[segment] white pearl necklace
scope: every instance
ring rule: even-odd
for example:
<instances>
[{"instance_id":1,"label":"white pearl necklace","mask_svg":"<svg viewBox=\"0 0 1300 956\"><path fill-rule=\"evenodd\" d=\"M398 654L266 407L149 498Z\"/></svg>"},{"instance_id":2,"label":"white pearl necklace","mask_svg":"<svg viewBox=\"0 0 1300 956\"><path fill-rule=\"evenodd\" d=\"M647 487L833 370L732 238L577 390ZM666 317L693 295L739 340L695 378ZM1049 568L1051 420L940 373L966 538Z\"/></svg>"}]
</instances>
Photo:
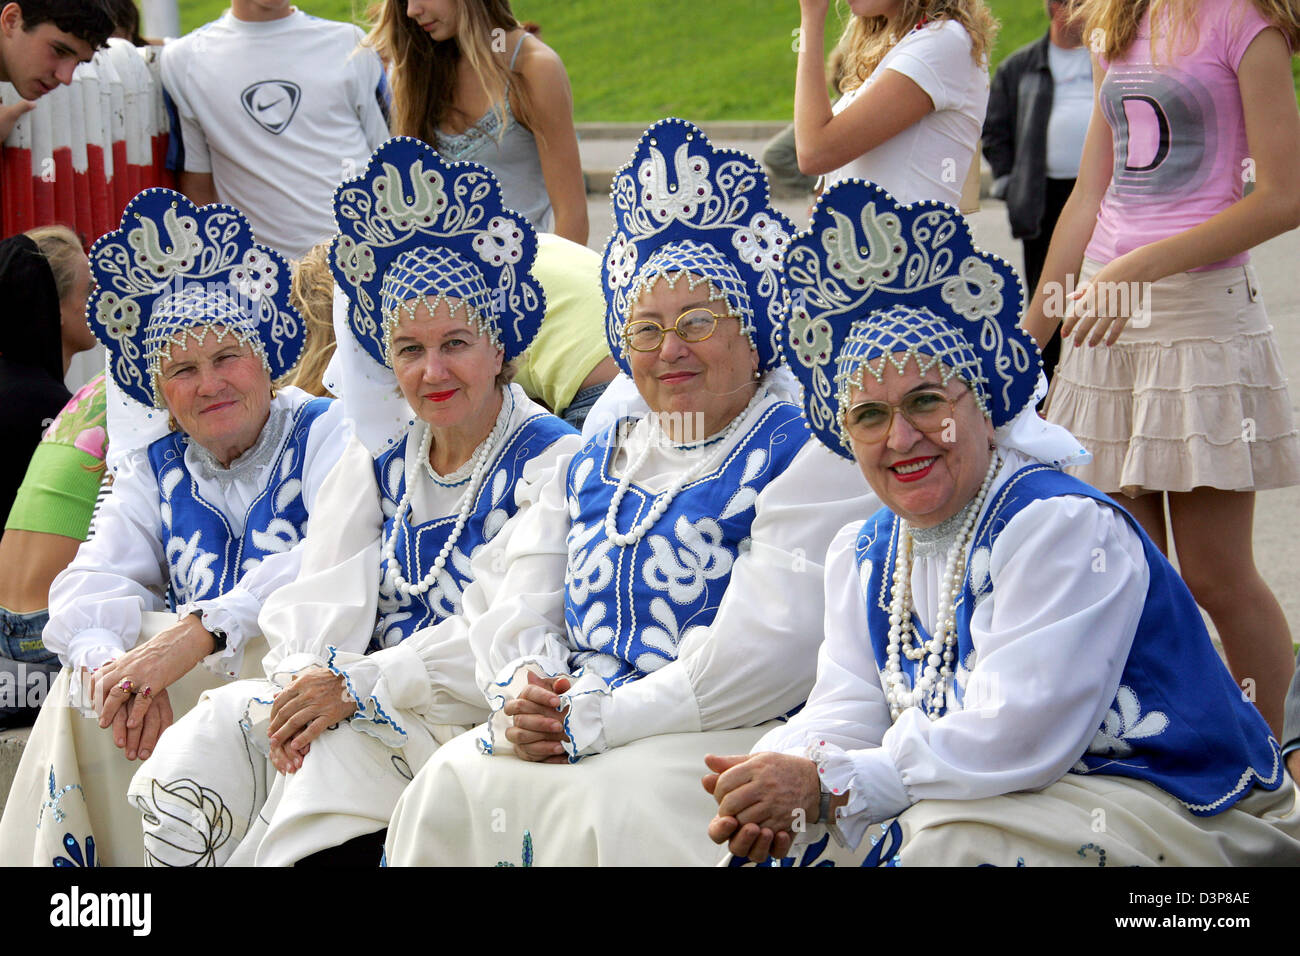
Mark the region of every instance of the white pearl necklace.
<instances>
[{"instance_id":1,"label":"white pearl necklace","mask_svg":"<svg viewBox=\"0 0 1300 956\"><path fill-rule=\"evenodd\" d=\"M649 416L650 433L637 457L626 467L608 507L604 525L607 539L617 546L622 547L639 542L658 521L684 487L705 472L712 462L713 456L706 453L689 469L677 476L669 488L657 496L648 514L627 533L617 531L616 518L621 502L631 485L636 472L644 463L656 442L656 432L661 433L657 415L652 412ZM718 445L725 448L728 440L767 391L761 384L743 410L733 418L717 441Z\"/></svg>"},{"instance_id":2,"label":"white pearl necklace","mask_svg":"<svg viewBox=\"0 0 1300 956\"><path fill-rule=\"evenodd\" d=\"M1001 465L1001 458L995 454L980 488L948 554L941 583L936 623L931 639L926 643L913 648L914 627L912 621L911 580L912 534L905 520L900 522L900 542L893 575L889 619L890 624L886 668L886 696L892 720L896 721L905 708L922 705L933 720L944 707L947 689L952 680L957 638L954 595L959 589L964 578L967 548L993 479ZM900 663L900 650L912 661L925 660L925 665L913 688L907 690Z\"/></svg>"},{"instance_id":3,"label":"white pearl necklace","mask_svg":"<svg viewBox=\"0 0 1300 956\"><path fill-rule=\"evenodd\" d=\"M503 409L489 435L476 449L467 488L460 501L456 523L429 570L418 583L412 584L405 579L395 553L396 540L399 528L409 507L416 471L421 464L428 462L432 443L432 428L426 422L418 453L406 470L406 487L393 518L392 533L384 539L381 560L386 560L392 572L392 582L397 591L407 597L422 595L432 587L445 567L452 550L462 533L483 481L497 443L509 420L510 397L503 394Z\"/></svg>"}]
</instances>

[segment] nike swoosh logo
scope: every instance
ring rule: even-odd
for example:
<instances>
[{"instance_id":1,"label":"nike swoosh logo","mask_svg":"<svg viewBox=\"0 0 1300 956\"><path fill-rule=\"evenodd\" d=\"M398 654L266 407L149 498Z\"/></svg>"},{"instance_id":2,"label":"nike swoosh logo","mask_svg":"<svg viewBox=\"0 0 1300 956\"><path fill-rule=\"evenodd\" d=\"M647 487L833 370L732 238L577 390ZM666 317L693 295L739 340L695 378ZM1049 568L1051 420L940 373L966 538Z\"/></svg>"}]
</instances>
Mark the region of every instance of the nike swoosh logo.
<instances>
[{"instance_id":1,"label":"nike swoosh logo","mask_svg":"<svg viewBox=\"0 0 1300 956\"><path fill-rule=\"evenodd\" d=\"M281 97L281 98L274 100L267 104L263 105L255 104L254 107L257 111L263 113L271 109L288 101L288 97Z\"/></svg>"}]
</instances>

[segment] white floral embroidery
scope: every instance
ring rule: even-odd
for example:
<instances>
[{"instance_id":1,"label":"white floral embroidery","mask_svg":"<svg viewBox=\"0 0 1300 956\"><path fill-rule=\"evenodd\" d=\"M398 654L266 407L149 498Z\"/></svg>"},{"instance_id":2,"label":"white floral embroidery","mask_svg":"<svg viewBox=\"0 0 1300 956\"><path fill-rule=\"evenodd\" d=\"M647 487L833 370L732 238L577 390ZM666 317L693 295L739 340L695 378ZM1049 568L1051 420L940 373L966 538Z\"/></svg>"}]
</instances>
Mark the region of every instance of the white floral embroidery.
<instances>
[{"instance_id":1,"label":"white floral embroidery","mask_svg":"<svg viewBox=\"0 0 1300 956\"><path fill-rule=\"evenodd\" d=\"M633 663L642 673L648 673L658 669L677 657L677 648L680 642L679 625L668 601L657 597L652 600L649 607L650 614L661 626L651 626L644 629L641 634L641 640L644 645L660 653L645 652L639 655Z\"/></svg>"},{"instance_id":2,"label":"white floral embroidery","mask_svg":"<svg viewBox=\"0 0 1300 956\"><path fill-rule=\"evenodd\" d=\"M674 219L689 221L700 205L707 203L713 192L707 161L702 157L689 155L689 143L683 143L677 148L674 158L677 185L669 187L666 159L658 149L650 148L648 157L638 169L638 185L641 195L641 206L659 223Z\"/></svg>"},{"instance_id":3,"label":"white floral embroidery","mask_svg":"<svg viewBox=\"0 0 1300 956\"><path fill-rule=\"evenodd\" d=\"M340 237L337 247L337 263L346 280L354 287L370 280L375 273L376 265L373 249L366 243L356 241L346 235Z\"/></svg>"},{"instance_id":4,"label":"white floral embroidery","mask_svg":"<svg viewBox=\"0 0 1300 956\"><path fill-rule=\"evenodd\" d=\"M167 235L165 248L156 223L147 217L139 219L140 227L128 232L127 243L134 252L135 262L155 276L159 277L177 272L186 272L192 269L195 259L201 255L204 245L198 234L197 221L191 216L180 216L174 208L168 208L164 214L163 225Z\"/></svg>"},{"instance_id":5,"label":"white floral embroidery","mask_svg":"<svg viewBox=\"0 0 1300 956\"><path fill-rule=\"evenodd\" d=\"M616 635L612 627L602 624L607 610L604 602L596 601L589 609L580 623L575 623L572 628L573 641L576 647L585 648L595 651L603 651L611 646Z\"/></svg>"},{"instance_id":6,"label":"white floral embroidery","mask_svg":"<svg viewBox=\"0 0 1300 956\"><path fill-rule=\"evenodd\" d=\"M614 562L609 556L613 544L607 540L603 540L589 551L585 547L602 529L602 524L597 522L589 529L579 523L573 525L568 537L568 551L570 556L566 569L566 583L572 603L579 605L585 604L589 594L603 590L612 580L614 575Z\"/></svg>"},{"instance_id":7,"label":"white floral embroidery","mask_svg":"<svg viewBox=\"0 0 1300 956\"><path fill-rule=\"evenodd\" d=\"M167 542L166 555L169 566L172 570L172 584L181 605L209 595L216 582L216 576L211 567L218 555L204 551L200 548L201 532L196 530L188 540L175 535Z\"/></svg>"},{"instance_id":8,"label":"white floral embroidery","mask_svg":"<svg viewBox=\"0 0 1300 956\"><path fill-rule=\"evenodd\" d=\"M741 478L740 486L733 494L718 519L723 520L745 511L752 507L758 496L758 491L750 485L761 473L767 461L767 453L765 449L760 448L753 450L748 454Z\"/></svg>"},{"instance_id":9,"label":"white floral embroidery","mask_svg":"<svg viewBox=\"0 0 1300 956\"><path fill-rule=\"evenodd\" d=\"M524 230L512 220L502 217L495 217L489 221L485 230L473 239L473 248L484 262L499 266L507 263L511 264L519 262L522 256Z\"/></svg>"},{"instance_id":10,"label":"white floral embroidery","mask_svg":"<svg viewBox=\"0 0 1300 956\"><path fill-rule=\"evenodd\" d=\"M1107 711L1102 725L1089 748L1088 753L1122 757L1132 753L1133 747L1128 741L1156 736L1165 731L1170 723L1166 713L1152 710L1142 715L1139 698L1133 689L1121 684L1112 708Z\"/></svg>"},{"instance_id":11,"label":"white floral embroidery","mask_svg":"<svg viewBox=\"0 0 1300 956\"><path fill-rule=\"evenodd\" d=\"M263 252L256 249L249 249L244 254L241 265L231 271L231 282L243 296L254 300L275 295L278 290L278 269L269 256Z\"/></svg>"},{"instance_id":12,"label":"white floral embroidery","mask_svg":"<svg viewBox=\"0 0 1300 956\"><path fill-rule=\"evenodd\" d=\"M283 553L288 551L298 544L300 537L297 527L289 520L278 517L269 521L265 530L253 530L250 535L252 544L261 551L268 553Z\"/></svg>"},{"instance_id":13,"label":"white floral embroidery","mask_svg":"<svg viewBox=\"0 0 1300 956\"><path fill-rule=\"evenodd\" d=\"M973 320L986 316L994 316L1002 307L1002 277L995 272L990 262L972 255L964 260L959 268L959 274L952 276L944 282L941 288L941 295L944 302L952 306L958 314ZM971 286L975 286L975 291L971 292Z\"/></svg>"},{"instance_id":14,"label":"white floral embroidery","mask_svg":"<svg viewBox=\"0 0 1300 956\"><path fill-rule=\"evenodd\" d=\"M611 289L618 289L626 287L636 272L638 261L637 247L629 241L627 237L619 234L611 244L606 259L608 274L608 283Z\"/></svg>"},{"instance_id":15,"label":"white floral embroidery","mask_svg":"<svg viewBox=\"0 0 1300 956\"><path fill-rule=\"evenodd\" d=\"M753 218L748 227L742 227L733 233L732 242L741 260L757 270L765 272L781 270L785 248L790 238L775 217L760 213Z\"/></svg>"},{"instance_id":16,"label":"white floral embroidery","mask_svg":"<svg viewBox=\"0 0 1300 956\"><path fill-rule=\"evenodd\" d=\"M684 515L678 518L673 528L674 536L682 546L675 548L665 535L651 535L647 539L654 556L645 563L642 572L645 583L654 590L666 591L674 602L685 605L695 601L703 591L707 581L728 576L733 562L731 553L721 544L725 537L716 519L705 517L693 523Z\"/></svg>"}]
</instances>

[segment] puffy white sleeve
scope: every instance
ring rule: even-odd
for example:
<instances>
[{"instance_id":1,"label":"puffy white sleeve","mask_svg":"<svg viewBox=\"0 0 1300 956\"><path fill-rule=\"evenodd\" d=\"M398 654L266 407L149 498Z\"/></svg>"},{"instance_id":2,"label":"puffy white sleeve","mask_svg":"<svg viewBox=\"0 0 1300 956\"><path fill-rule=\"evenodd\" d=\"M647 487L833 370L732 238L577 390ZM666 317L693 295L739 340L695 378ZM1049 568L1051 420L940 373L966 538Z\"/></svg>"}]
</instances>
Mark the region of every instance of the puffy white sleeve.
<instances>
[{"instance_id":1,"label":"puffy white sleeve","mask_svg":"<svg viewBox=\"0 0 1300 956\"><path fill-rule=\"evenodd\" d=\"M519 550L515 538L559 472L561 480L570 459L581 443L578 434L564 436L526 464L513 492L517 509L490 541L478 549L471 562L471 580L462 594L462 613L418 631L399 644L363 656L358 652L337 654L330 660L330 668L344 675L359 710L353 720L367 722L364 729L393 746L400 746L404 735L401 725L405 711L430 724L476 725L488 716L483 691L476 677L475 657L470 644L470 621L483 613L500 591L505 554Z\"/></svg>"},{"instance_id":2,"label":"puffy white sleeve","mask_svg":"<svg viewBox=\"0 0 1300 956\"><path fill-rule=\"evenodd\" d=\"M712 625L687 631L679 645L677 659L651 674L607 692L594 692L577 682L567 696L572 707L568 722L573 756L600 752L646 736L752 726L783 715L804 701L813 683L817 649L822 639L824 554L836 531L851 517L865 518L879 507L857 467L810 439L785 472L772 481L758 496L749 549L738 557Z\"/></svg>"},{"instance_id":3,"label":"puffy white sleeve","mask_svg":"<svg viewBox=\"0 0 1300 956\"><path fill-rule=\"evenodd\" d=\"M159 493L156 480L144 451L136 451L123 460L117 472L111 492L105 499L91 537L81 545L74 560L53 580L49 597L50 619L43 632L44 646L58 653L65 666L95 668L134 646L139 637L143 612L165 610L168 569L162 545Z\"/></svg>"},{"instance_id":4,"label":"puffy white sleeve","mask_svg":"<svg viewBox=\"0 0 1300 956\"><path fill-rule=\"evenodd\" d=\"M258 618L268 597L299 577L302 554L302 541L288 550L266 555L257 566L246 572L235 586L218 597L184 605L178 610L181 617L198 610L208 630L219 629L227 635L227 643L224 649L205 658L204 664L216 673L232 677L242 670L243 650L249 639L261 633ZM320 492L351 439L351 429L343 416L341 403L334 402L312 424L304 449L305 460L302 475L302 495L308 511L308 538L316 523ZM339 513L337 506L323 511L327 524L335 522Z\"/></svg>"},{"instance_id":5,"label":"puffy white sleeve","mask_svg":"<svg viewBox=\"0 0 1300 956\"><path fill-rule=\"evenodd\" d=\"M806 708L786 725L766 735L753 749L797 753L817 761L826 788L851 795L836 819L847 840L855 847L868 827L926 799L974 799L1043 787L1062 777L1090 744L1117 689L1145 602L1149 573L1140 539L1117 510L1088 499L1074 496L1035 501L1015 516L997 538L989 563L994 592L974 610L970 635L977 658L968 678L964 707L932 721L916 708L908 708L891 727L876 663L866 636L866 616L848 528L838 536L828 571L839 579L827 583L827 637L820 656L817 682Z\"/></svg>"},{"instance_id":6,"label":"puffy white sleeve","mask_svg":"<svg viewBox=\"0 0 1300 956\"><path fill-rule=\"evenodd\" d=\"M296 579L283 584L267 596L256 621L271 647L263 662L267 677L327 664L332 646L343 652L364 653L376 623L383 516L371 452L353 437L314 497L307 536L298 549L300 562Z\"/></svg>"},{"instance_id":7,"label":"puffy white sleeve","mask_svg":"<svg viewBox=\"0 0 1300 956\"><path fill-rule=\"evenodd\" d=\"M533 505L517 517L517 526L503 548L493 548L493 561L464 594L464 613L469 626L469 640L476 664L476 682L495 711L505 703L505 689L521 669L530 666L549 675L568 674L569 647L565 617L565 579L568 553L567 538L571 525L566 490L566 477L576 444L558 457L549 478L536 489Z\"/></svg>"}]
</instances>

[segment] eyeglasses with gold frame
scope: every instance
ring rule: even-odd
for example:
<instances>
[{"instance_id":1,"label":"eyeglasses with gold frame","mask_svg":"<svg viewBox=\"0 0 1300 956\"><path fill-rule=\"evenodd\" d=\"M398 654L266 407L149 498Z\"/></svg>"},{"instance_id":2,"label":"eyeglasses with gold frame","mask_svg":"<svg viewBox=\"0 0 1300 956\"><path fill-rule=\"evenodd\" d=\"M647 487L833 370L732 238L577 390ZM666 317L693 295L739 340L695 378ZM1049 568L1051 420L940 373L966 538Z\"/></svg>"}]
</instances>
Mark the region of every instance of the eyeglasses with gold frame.
<instances>
[{"instance_id":1,"label":"eyeglasses with gold frame","mask_svg":"<svg viewBox=\"0 0 1300 956\"><path fill-rule=\"evenodd\" d=\"M705 307L696 306L683 311L672 326L664 327L651 320L639 320L627 323L623 331L623 336L629 347L636 351L651 352L661 348L665 335L673 331L683 342L696 343L707 340L715 331L719 320L728 317L729 313L718 313Z\"/></svg>"}]
</instances>

